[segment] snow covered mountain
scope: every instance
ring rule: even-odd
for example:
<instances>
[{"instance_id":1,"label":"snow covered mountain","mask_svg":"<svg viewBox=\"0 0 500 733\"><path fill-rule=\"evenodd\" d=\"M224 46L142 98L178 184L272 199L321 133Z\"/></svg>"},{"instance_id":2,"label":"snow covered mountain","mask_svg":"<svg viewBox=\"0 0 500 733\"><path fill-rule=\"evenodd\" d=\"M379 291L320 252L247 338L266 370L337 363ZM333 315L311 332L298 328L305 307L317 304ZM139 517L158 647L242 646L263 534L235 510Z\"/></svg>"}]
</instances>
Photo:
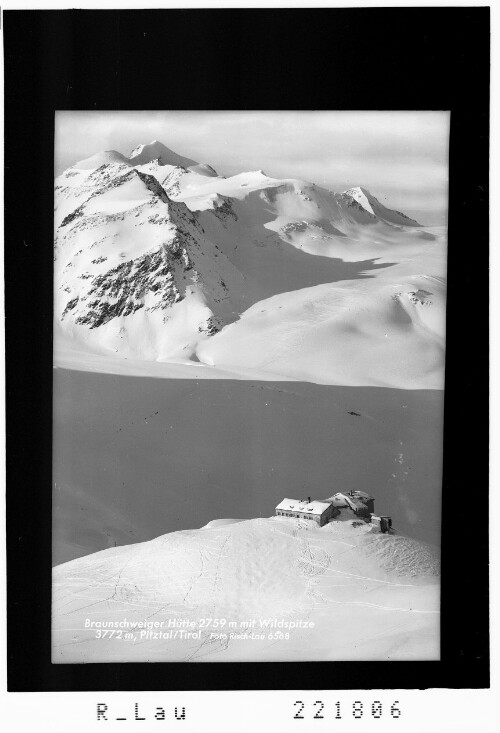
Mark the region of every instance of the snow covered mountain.
<instances>
[{"instance_id":1,"label":"snow covered mountain","mask_svg":"<svg viewBox=\"0 0 500 733\"><path fill-rule=\"evenodd\" d=\"M408 226L421 226L419 223L400 212L391 210L384 206L364 188L360 187L355 187L344 192L343 196L350 201L348 205L359 209L360 208L367 212L372 217L392 224Z\"/></svg>"},{"instance_id":2,"label":"snow covered mountain","mask_svg":"<svg viewBox=\"0 0 500 733\"><path fill-rule=\"evenodd\" d=\"M62 328L84 341L126 353L137 351L146 359L164 358L176 353L181 341L184 352L202 333L210 333L228 319L227 292L230 285L238 302L242 278L235 268L218 250L216 244L206 238L196 218L183 203L170 200L156 178L135 168L113 163L100 166L82 180L81 174L74 177L68 198L72 201L68 211L63 205L55 243L57 292L56 313Z\"/></svg>"},{"instance_id":3,"label":"snow covered mountain","mask_svg":"<svg viewBox=\"0 0 500 733\"><path fill-rule=\"evenodd\" d=\"M200 164L195 161L177 154L158 141L154 140L150 144L144 145L141 144L132 151L129 157L130 163L134 166L146 165L150 163L156 163L155 169L166 166L172 166L175 168L180 168L186 171L192 171L204 176L213 176L217 177L217 173L212 167L207 164Z\"/></svg>"},{"instance_id":4,"label":"snow covered mountain","mask_svg":"<svg viewBox=\"0 0 500 733\"><path fill-rule=\"evenodd\" d=\"M65 350L79 351L84 369L86 353L114 356L119 359L203 364L236 371L257 370L278 377L338 384L369 384L405 387L442 387L444 354L445 232L426 228L399 212L386 208L363 187L337 193L298 179L273 179L260 170L224 178L206 163L200 164L155 141L135 148L128 158L115 151L104 151L72 166L56 179L55 212L55 324L56 361Z\"/></svg>"}]
</instances>

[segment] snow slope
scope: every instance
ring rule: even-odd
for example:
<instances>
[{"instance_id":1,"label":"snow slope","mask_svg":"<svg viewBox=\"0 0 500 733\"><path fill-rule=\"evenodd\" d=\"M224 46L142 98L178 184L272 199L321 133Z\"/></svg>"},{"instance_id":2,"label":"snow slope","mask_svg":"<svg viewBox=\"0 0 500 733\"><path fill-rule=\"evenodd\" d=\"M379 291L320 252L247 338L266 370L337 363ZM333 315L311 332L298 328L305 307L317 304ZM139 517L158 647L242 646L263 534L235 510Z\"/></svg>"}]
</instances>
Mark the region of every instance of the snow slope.
<instances>
[{"instance_id":1,"label":"snow slope","mask_svg":"<svg viewBox=\"0 0 500 733\"><path fill-rule=\"evenodd\" d=\"M55 311L55 354L59 354L59 335L73 343L73 353L81 354L80 367L84 368L87 352L122 360L135 361L203 362L206 366L245 375L254 370L287 379L303 379L329 384L385 385L409 388L443 388L446 254L445 230L430 229L383 205L362 186L339 194L298 179L273 179L260 169L225 178L209 166L179 155L155 140L134 150L128 159L114 150L101 153L68 169L56 180Z\"/></svg>"},{"instance_id":2,"label":"snow slope","mask_svg":"<svg viewBox=\"0 0 500 733\"><path fill-rule=\"evenodd\" d=\"M428 276L412 277L406 276L395 282L391 277L387 283L380 276L376 284L371 280L317 286L263 300L246 311L238 322L228 326L219 334L199 345L196 353L201 362L235 371L238 367L268 372L280 376L329 384L389 386L403 388L443 388L444 328L445 293L442 281Z\"/></svg>"},{"instance_id":3,"label":"snow slope","mask_svg":"<svg viewBox=\"0 0 500 733\"><path fill-rule=\"evenodd\" d=\"M421 660L439 659L439 565L436 549L401 536L374 533L369 525L353 526L351 521L335 521L320 529L305 520L274 518L240 521L216 521L199 530L175 532L141 544L109 549L54 568L53 603L53 663L176 661L206 661ZM223 620L217 626L205 619Z\"/></svg>"}]
</instances>

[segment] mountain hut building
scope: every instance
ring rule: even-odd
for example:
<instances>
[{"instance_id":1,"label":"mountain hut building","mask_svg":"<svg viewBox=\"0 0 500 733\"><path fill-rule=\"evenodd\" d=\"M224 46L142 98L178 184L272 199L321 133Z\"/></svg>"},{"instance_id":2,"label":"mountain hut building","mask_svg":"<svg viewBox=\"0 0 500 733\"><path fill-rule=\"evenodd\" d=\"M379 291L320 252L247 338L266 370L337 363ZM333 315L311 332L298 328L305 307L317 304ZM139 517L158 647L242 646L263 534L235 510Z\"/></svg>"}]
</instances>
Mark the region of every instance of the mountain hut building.
<instances>
[{"instance_id":1,"label":"mountain hut building","mask_svg":"<svg viewBox=\"0 0 500 733\"><path fill-rule=\"evenodd\" d=\"M286 498L276 506L276 516L306 519L314 521L321 527L341 514L343 509L347 510L366 522L378 527L382 533L392 531L392 519L387 516L379 517L374 514L374 498L365 492L356 490L352 490L344 493L338 492L327 499L311 501L309 496L306 501Z\"/></svg>"},{"instance_id":2,"label":"mountain hut building","mask_svg":"<svg viewBox=\"0 0 500 733\"><path fill-rule=\"evenodd\" d=\"M301 500L285 498L281 503L276 506L276 516L294 517L311 520L316 522L320 526L324 525L339 514L339 510L335 508L331 502L325 502L314 500L312 502L309 496L307 500Z\"/></svg>"}]
</instances>

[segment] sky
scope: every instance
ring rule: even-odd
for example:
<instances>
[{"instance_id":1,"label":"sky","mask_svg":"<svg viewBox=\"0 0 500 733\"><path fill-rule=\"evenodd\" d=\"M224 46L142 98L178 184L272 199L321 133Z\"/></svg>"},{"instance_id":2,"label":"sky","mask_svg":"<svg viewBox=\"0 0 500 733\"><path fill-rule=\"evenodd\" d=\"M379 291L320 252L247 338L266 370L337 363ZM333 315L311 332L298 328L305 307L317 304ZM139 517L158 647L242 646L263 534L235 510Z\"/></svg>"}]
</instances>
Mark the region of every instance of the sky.
<instances>
[{"instance_id":1,"label":"sky","mask_svg":"<svg viewBox=\"0 0 500 733\"><path fill-rule=\"evenodd\" d=\"M448 189L448 147L449 113L412 111L299 112L291 111L214 112L200 111L61 111L56 113L55 165L56 176L75 163L103 150L116 150L127 155L139 144L158 140L179 154L210 165L226 177L244 171L262 169L271 177L304 179L338 192L353 186L362 185L387 206L401 211L426 225L446 224Z\"/></svg>"}]
</instances>

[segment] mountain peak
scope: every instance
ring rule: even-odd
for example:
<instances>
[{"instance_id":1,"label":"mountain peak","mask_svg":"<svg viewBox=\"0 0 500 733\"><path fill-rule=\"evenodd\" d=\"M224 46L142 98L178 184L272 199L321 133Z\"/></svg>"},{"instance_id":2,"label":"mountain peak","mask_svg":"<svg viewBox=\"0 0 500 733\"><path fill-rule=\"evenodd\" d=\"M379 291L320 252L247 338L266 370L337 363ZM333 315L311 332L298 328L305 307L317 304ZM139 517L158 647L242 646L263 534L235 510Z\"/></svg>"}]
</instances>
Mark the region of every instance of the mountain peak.
<instances>
[{"instance_id":1,"label":"mountain peak","mask_svg":"<svg viewBox=\"0 0 500 733\"><path fill-rule=\"evenodd\" d=\"M135 148L132 151L129 156L129 158L133 158L139 155L145 151L151 152L152 153L157 152L158 154L165 153L171 153L173 152L162 143L156 139L146 144L140 144Z\"/></svg>"},{"instance_id":2,"label":"mountain peak","mask_svg":"<svg viewBox=\"0 0 500 733\"><path fill-rule=\"evenodd\" d=\"M344 191L342 195L350 197L352 199L370 214L392 224L412 226L421 226L418 222L399 211L389 209L379 202L379 200L374 196L364 187L358 186Z\"/></svg>"},{"instance_id":3,"label":"mountain peak","mask_svg":"<svg viewBox=\"0 0 500 733\"><path fill-rule=\"evenodd\" d=\"M76 163L71 167L87 170L99 167L104 164L111 164L115 163L124 164L129 164L128 159L123 155L117 151L113 150L106 150L97 153L90 157Z\"/></svg>"},{"instance_id":4,"label":"mountain peak","mask_svg":"<svg viewBox=\"0 0 500 733\"><path fill-rule=\"evenodd\" d=\"M358 200L364 196L368 201L376 201L377 199L372 195L368 189L362 186L355 186L350 188L343 192L343 196L344 195L350 196Z\"/></svg>"},{"instance_id":5,"label":"mountain peak","mask_svg":"<svg viewBox=\"0 0 500 733\"><path fill-rule=\"evenodd\" d=\"M193 160L180 155L170 149L158 140L154 140L147 144L141 144L134 149L129 156L129 160L132 165L141 165L146 164L157 159L160 165L167 165L180 166L186 168L197 165L197 162Z\"/></svg>"},{"instance_id":6,"label":"mountain peak","mask_svg":"<svg viewBox=\"0 0 500 733\"><path fill-rule=\"evenodd\" d=\"M353 199L364 209L370 214L374 216L375 213L372 207L373 202L376 202L376 198L372 197L369 191L360 186L347 189L343 194Z\"/></svg>"},{"instance_id":7,"label":"mountain peak","mask_svg":"<svg viewBox=\"0 0 500 733\"><path fill-rule=\"evenodd\" d=\"M355 193L363 193L364 195L371 196L370 192L365 188L361 186L356 186L348 189L349 190L344 191L344 193L348 195L352 195Z\"/></svg>"}]
</instances>

